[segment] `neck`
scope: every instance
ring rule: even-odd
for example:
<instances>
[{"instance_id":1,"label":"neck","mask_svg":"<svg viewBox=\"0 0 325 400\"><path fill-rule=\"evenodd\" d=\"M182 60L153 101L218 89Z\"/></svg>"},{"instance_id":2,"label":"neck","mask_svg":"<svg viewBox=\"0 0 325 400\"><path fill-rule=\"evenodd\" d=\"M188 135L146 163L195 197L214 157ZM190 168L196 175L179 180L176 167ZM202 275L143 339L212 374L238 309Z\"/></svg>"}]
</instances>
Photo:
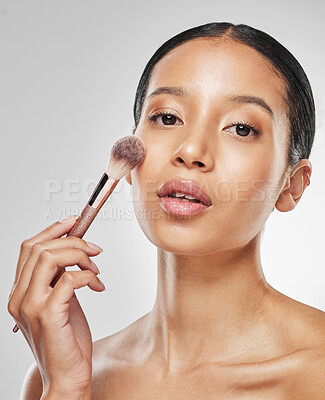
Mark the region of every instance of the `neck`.
<instances>
[{"instance_id":1,"label":"neck","mask_svg":"<svg viewBox=\"0 0 325 400\"><path fill-rule=\"evenodd\" d=\"M256 344L252 335L260 322L266 296L270 290L263 273L260 260L260 233L256 238L242 247L202 257L186 256L167 252L158 248L158 270L157 295L153 309L150 314L150 329L155 339L154 350L163 357L164 364L167 369L176 369L216 360L228 360L236 354L242 354L247 348L248 343Z\"/></svg>"}]
</instances>

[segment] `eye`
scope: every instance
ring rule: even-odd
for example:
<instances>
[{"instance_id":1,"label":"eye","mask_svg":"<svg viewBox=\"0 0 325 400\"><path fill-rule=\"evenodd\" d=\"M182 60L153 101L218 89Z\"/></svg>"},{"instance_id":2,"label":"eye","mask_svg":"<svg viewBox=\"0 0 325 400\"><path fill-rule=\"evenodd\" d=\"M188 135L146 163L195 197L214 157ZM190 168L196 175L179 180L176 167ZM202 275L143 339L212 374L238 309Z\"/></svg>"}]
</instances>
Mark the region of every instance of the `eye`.
<instances>
[{"instance_id":1,"label":"eye","mask_svg":"<svg viewBox=\"0 0 325 400\"><path fill-rule=\"evenodd\" d=\"M262 132L256 127L252 124L245 122L237 122L224 130L229 131L242 138L253 136L259 136Z\"/></svg>"},{"instance_id":2,"label":"eye","mask_svg":"<svg viewBox=\"0 0 325 400\"><path fill-rule=\"evenodd\" d=\"M176 125L176 122L178 121L182 122L178 117L171 113L166 111L160 111L148 117L149 122L155 124L161 125L161 121L163 126L171 126ZM178 124L177 125L181 125L179 124Z\"/></svg>"}]
</instances>

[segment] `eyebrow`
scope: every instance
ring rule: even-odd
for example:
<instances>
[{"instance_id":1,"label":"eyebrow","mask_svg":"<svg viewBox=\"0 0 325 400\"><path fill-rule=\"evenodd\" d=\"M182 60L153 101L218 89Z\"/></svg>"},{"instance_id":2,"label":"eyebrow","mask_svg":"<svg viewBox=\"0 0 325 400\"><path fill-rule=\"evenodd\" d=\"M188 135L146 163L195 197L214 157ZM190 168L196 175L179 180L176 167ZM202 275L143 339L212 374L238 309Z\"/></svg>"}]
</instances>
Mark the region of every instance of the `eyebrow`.
<instances>
[{"instance_id":1,"label":"eyebrow","mask_svg":"<svg viewBox=\"0 0 325 400\"><path fill-rule=\"evenodd\" d=\"M228 97L228 99L234 102L241 103L246 103L253 104L257 105L267 111L269 115L273 118L274 114L270 107L262 98L254 96L242 95L236 95L238 96L233 95ZM159 87L151 93L145 100L146 103L150 98L163 94L167 94L177 96L189 96L189 94L186 90L181 87Z\"/></svg>"},{"instance_id":2,"label":"eyebrow","mask_svg":"<svg viewBox=\"0 0 325 400\"><path fill-rule=\"evenodd\" d=\"M147 101L151 98L158 95L163 94L168 94L176 96L187 96L189 95L187 91L181 87L159 87L151 93L147 98L145 101Z\"/></svg>"},{"instance_id":3,"label":"eyebrow","mask_svg":"<svg viewBox=\"0 0 325 400\"><path fill-rule=\"evenodd\" d=\"M248 103L255 104L259 106L268 112L268 113L273 119L274 115L274 114L272 110L268 104L261 98L254 96L241 95L239 96L231 96L228 98L232 101L240 103Z\"/></svg>"}]
</instances>

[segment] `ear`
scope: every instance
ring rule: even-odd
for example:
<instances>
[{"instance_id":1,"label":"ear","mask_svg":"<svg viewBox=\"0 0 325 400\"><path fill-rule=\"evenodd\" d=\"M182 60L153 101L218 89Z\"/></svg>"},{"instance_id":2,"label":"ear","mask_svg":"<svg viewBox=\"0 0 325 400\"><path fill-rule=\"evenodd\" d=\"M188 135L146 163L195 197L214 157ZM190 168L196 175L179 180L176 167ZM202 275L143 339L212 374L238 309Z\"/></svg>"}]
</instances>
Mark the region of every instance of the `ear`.
<instances>
[{"instance_id":1,"label":"ear","mask_svg":"<svg viewBox=\"0 0 325 400\"><path fill-rule=\"evenodd\" d=\"M125 180L131 185L132 185L132 181L131 172L130 172L125 176Z\"/></svg>"},{"instance_id":2,"label":"ear","mask_svg":"<svg viewBox=\"0 0 325 400\"><path fill-rule=\"evenodd\" d=\"M278 210L282 212L290 211L295 208L301 198L303 193L305 189L309 184L309 177L311 177L312 167L311 162L307 159L302 159L296 167L291 171L290 176L286 179L285 184L281 192L275 205Z\"/></svg>"}]
</instances>

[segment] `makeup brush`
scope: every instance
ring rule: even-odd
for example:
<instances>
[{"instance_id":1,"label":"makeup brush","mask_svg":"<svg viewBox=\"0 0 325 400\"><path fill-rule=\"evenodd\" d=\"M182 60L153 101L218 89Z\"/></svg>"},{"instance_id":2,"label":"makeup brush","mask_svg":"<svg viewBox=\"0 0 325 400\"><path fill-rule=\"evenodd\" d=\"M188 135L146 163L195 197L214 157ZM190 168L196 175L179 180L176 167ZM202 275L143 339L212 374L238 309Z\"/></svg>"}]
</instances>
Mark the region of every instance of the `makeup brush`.
<instances>
[{"instance_id":1,"label":"makeup brush","mask_svg":"<svg viewBox=\"0 0 325 400\"><path fill-rule=\"evenodd\" d=\"M109 161L106 170L99 181L82 212L80 216L72 228L66 235L82 238L101 208L111 194L121 178L128 174L129 172L142 163L146 155L146 149L142 140L137 136L131 135L120 138L116 141L112 147ZM51 282L52 288L65 271L65 268L58 272ZM17 332L19 328L16 324L12 332Z\"/></svg>"},{"instance_id":2,"label":"makeup brush","mask_svg":"<svg viewBox=\"0 0 325 400\"><path fill-rule=\"evenodd\" d=\"M86 205L77 221L67 235L82 238L85 233L101 208L115 188L121 178L128 174L130 171L143 162L146 154L146 150L143 141L137 136L130 135L117 140L114 144L111 150L111 155L106 170L100 180L93 192L87 205Z\"/></svg>"}]
</instances>

